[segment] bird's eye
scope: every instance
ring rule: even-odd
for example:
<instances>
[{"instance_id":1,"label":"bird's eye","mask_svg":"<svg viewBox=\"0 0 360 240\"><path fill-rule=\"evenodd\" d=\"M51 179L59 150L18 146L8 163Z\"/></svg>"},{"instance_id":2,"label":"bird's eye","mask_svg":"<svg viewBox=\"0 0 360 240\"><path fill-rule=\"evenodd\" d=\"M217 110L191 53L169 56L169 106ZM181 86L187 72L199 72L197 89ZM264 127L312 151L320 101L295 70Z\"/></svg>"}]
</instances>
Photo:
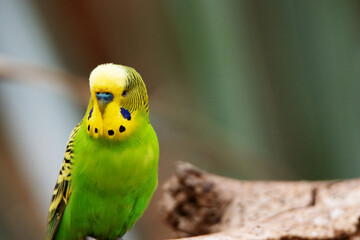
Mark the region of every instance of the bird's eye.
<instances>
[{"instance_id":1,"label":"bird's eye","mask_svg":"<svg viewBox=\"0 0 360 240\"><path fill-rule=\"evenodd\" d=\"M128 93L127 90L124 90L122 94L122 97L125 97L127 94Z\"/></svg>"}]
</instances>

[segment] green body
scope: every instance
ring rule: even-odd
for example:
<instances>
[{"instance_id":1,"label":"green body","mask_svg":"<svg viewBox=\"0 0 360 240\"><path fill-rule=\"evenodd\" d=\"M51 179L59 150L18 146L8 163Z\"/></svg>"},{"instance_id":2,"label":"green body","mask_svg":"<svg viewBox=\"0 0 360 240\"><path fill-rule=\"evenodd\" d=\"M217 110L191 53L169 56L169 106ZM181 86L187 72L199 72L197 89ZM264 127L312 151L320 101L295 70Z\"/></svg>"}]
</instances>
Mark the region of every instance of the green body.
<instances>
[{"instance_id":1,"label":"green body","mask_svg":"<svg viewBox=\"0 0 360 240\"><path fill-rule=\"evenodd\" d=\"M74 137L72 181L71 186L71 193L58 229L55 235L55 240L73 240L82 239L86 236L91 236L100 239L115 239L121 237L132 227L135 222L144 212L157 186L157 173L159 153L158 141L155 133L148 121L148 117L144 116L140 121L139 127L134 134L125 140L114 141L104 138L94 139L86 133L86 126L84 121Z\"/></svg>"}]
</instances>

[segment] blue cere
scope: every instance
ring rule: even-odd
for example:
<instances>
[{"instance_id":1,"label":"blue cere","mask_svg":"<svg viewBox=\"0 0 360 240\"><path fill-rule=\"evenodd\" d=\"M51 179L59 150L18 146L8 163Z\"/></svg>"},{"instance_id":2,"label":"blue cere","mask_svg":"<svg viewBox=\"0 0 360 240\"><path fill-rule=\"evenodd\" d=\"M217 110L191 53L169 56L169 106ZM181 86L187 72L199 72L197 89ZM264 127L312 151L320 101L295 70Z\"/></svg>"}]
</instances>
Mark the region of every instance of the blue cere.
<instances>
[{"instance_id":1,"label":"blue cere","mask_svg":"<svg viewBox=\"0 0 360 240\"><path fill-rule=\"evenodd\" d=\"M130 112L126 109L122 107L121 108L121 113L124 118L124 119L131 120L131 116Z\"/></svg>"},{"instance_id":2,"label":"blue cere","mask_svg":"<svg viewBox=\"0 0 360 240\"><path fill-rule=\"evenodd\" d=\"M108 92L98 92L97 91L96 96L99 102L101 100L108 102L114 101L113 100L114 96L112 96L114 95Z\"/></svg>"},{"instance_id":3,"label":"blue cere","mask_svg":"<svg viewBox=\"0 0 360 240\"><path fill-rule=\"evenodd\" d=\"M89 113L88 117L88 121L91 117L93 112L93 108L92 108Z\"/></svg>"}]
</instances>

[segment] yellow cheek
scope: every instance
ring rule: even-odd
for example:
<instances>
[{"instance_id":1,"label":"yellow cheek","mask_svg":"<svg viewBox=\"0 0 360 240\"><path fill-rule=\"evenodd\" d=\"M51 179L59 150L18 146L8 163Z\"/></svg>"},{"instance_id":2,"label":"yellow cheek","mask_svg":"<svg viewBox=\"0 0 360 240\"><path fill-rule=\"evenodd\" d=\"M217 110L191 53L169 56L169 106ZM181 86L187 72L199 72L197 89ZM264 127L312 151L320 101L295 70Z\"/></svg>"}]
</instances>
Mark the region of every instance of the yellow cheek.
<instances>
[{"instance_id":1,"label":"yellow cheek","mask_svg":"<svg viewBox=\"0 0 360 240\"><path fill-rule=\"evenodd\" d=\"M90 109L86 116L87 122L86 120L86 125L87 133L91 136L95 138L97 138L103 135L103 124L101 114L97 105L94 105L92 109Z\"/></svg>"},{"instance_id":2,"label":"yellow cheek","mask_svg":"<svg viewBox=\"0 0 360 240\"><path fill-rule=\"evenodd\" d=\"M103 119L104 137L112 138L117 139L124 139L130 135L133 131L135 127L135 123L134 118L136 119L135 115L131 120L129 120L125 119L122 115L120 111L120 106L113 102L108 104L104 113Z\"/></svg>"},{"instance_id":3,"label":"yellow cheek","mask_svg":"<svg viewBox=\"0 0 360 240\"><path fill-rule=\"evenodd\" d=\"M105 137L103 138L120 140L125 139L136 129L136 113L132 115L131 120L127 120L121 115L119 103L118 105L116 102L110 102L107 106L102 116L100 112L99 107L95 104L93 109L91 118L87 120L87 125L88 129L87 130L88 134L94 138ZM90 111L89 111L86 118L88 118Z\"/></svg>"}]
</instances>

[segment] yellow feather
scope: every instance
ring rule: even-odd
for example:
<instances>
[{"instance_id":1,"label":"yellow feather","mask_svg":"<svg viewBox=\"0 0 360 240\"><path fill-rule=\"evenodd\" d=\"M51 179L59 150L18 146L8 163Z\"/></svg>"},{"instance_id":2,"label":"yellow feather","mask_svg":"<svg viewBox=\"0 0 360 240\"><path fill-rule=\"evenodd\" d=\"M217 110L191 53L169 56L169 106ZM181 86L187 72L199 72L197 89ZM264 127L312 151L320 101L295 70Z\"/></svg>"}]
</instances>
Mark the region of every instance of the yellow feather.
<instances>
[{"instance_id":1,"label":"yellow feather","mask_svg":"<svg viewBox=\"0 0 360 240\"><path fill-rule=\"evenodd\" d=\"M129 136L130 136L140 123L136 121L136 117L139 111L148 112L148 100L145 86L139 74L132 68L124 66L112 64L103 64L95 68L90 75L90 86L91 98L86 116L89 116L86 122L87 131L89 135L96 139L102 137L114 140L125 140ZM97 92L110 92L113 96L113 100L107 104L105 109L102 109L97 100L96 95ZM121 116L120 107L126 108L131 114L132 121L130 121ZM123 91L129 91L129 96L123 96Z\"/></svg>"}]
</instances>

